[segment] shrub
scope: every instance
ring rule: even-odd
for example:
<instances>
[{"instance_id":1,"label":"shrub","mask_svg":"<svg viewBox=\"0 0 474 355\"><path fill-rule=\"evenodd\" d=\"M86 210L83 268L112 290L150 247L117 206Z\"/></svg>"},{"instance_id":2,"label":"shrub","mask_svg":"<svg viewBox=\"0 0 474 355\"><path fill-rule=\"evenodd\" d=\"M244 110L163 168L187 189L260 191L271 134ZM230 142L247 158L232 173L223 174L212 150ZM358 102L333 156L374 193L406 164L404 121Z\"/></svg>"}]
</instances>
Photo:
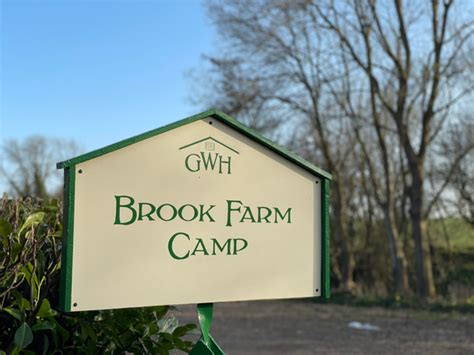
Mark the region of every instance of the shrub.
<instances>
[{"instance_id":1,"label":"shrub","mask_svg":"<svg viewBox=\"0 0 474 355\"><path fill-rule=\"evenodd\" d=\"M12 200L4 196L0 201L0 347L0 353L16 354L20 353L29 354L91 354L143 353L168 354L170 350L177 349L187 352L193 343L182 339L188 332L196 327L192 324L178 326L176 319L169 315L170 306L72 313L66 314L57 311L59 288L59 278L62 228L61 219L62 206L59 200L18 199Z\"/></svg>"}]
</instances>

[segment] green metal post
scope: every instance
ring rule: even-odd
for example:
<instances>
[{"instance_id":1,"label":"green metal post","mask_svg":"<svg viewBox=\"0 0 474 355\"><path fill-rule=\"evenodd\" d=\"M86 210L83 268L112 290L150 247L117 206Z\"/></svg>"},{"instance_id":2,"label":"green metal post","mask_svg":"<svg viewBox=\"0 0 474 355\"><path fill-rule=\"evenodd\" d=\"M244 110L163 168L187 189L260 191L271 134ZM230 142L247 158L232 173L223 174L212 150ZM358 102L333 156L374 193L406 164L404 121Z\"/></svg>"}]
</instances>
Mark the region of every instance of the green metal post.
<instances>
[{"instance_id":1,"label":"green metal post","mask_svg":"<svg viewBox=\"0 0 474 355\"><path fill-rule=\"evenodd\" d=\"M224 353L220 347L217 344L210 334L210 328L212 323L213 309L213 303L207 303L205 304L198 304L197 308L198 318L201 330L201 337L194 347L192 349L189 354L192 355L224 355Z\"/></svg>"}]
</instances>

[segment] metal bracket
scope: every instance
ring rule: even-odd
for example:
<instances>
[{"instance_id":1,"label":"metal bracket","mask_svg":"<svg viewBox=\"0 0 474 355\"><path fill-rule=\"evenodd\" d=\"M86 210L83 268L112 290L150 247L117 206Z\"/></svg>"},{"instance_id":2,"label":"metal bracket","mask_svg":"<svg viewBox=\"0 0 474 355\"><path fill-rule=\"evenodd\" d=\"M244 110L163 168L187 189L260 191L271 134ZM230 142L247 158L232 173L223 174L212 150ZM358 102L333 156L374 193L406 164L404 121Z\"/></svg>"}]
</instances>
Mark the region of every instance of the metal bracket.
<instances>
[{"instance_id":1,"label":"metal bracket","mask_svg":"<svg viewBox=\"0 0 474 355\"><path fill-rule=\"evenodd\" d=\"M201 330L201 337L189 353L191 355L224 355L223 350L219 347L215 341L209 333L212 322L213 310L213 303L207 303L205 304L198 304L197 308L198 318Z\"/></svg>"}]
</instances>

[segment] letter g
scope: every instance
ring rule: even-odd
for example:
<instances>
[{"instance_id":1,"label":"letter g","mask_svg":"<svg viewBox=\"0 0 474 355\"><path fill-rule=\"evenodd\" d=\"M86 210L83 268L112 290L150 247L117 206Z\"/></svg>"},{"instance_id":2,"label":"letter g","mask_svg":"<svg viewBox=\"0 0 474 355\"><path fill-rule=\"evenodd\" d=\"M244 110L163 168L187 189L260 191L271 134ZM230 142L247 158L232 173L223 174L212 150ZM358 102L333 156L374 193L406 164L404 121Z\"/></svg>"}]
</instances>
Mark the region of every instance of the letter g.
<instances>
[{"instance_id":1,"label":"letter g","mask_svg":"<svg viewBox=\"0 0 474 355\"><path fill-rule=\"evenodd\" d=\"M200 170L200 162L201 164L200 156L197 154L191 154L187 156L185 160L185 165L186 169L192 172L196 172ZM194 169L191 168L189 164L190 164L190 160L193 156L194 157L198 159L193 159L191 162L194 168Z\"/></svg>"}]
</instances>

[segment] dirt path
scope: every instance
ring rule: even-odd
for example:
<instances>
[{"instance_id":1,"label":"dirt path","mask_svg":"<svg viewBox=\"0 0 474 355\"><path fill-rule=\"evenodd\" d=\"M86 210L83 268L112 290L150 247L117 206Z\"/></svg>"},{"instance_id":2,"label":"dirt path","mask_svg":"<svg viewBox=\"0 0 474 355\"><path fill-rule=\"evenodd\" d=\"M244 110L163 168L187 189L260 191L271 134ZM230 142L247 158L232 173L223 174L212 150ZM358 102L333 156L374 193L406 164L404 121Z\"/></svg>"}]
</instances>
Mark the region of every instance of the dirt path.
<instances>
[{"instance_id":1,"label":"dirt path","mask_svg":"<svg viewBox=\"0 0 474 355\"><path fill-rule=\"evenodd\" d=\"M408 310L388 310L381 308L366 308L317 304L307 301L261 301L255 302L222 303L214 305L214 319L211 333L223 350L229 355L252 354L266 355L295 354L474 354L474 315L447 314ZM197 322L195 307L180 306L177 315L181 322ZM380 328L379 330L363 330L350 328L348 324L353 321L370 324Z\"/></svg>"}]
</instances>

